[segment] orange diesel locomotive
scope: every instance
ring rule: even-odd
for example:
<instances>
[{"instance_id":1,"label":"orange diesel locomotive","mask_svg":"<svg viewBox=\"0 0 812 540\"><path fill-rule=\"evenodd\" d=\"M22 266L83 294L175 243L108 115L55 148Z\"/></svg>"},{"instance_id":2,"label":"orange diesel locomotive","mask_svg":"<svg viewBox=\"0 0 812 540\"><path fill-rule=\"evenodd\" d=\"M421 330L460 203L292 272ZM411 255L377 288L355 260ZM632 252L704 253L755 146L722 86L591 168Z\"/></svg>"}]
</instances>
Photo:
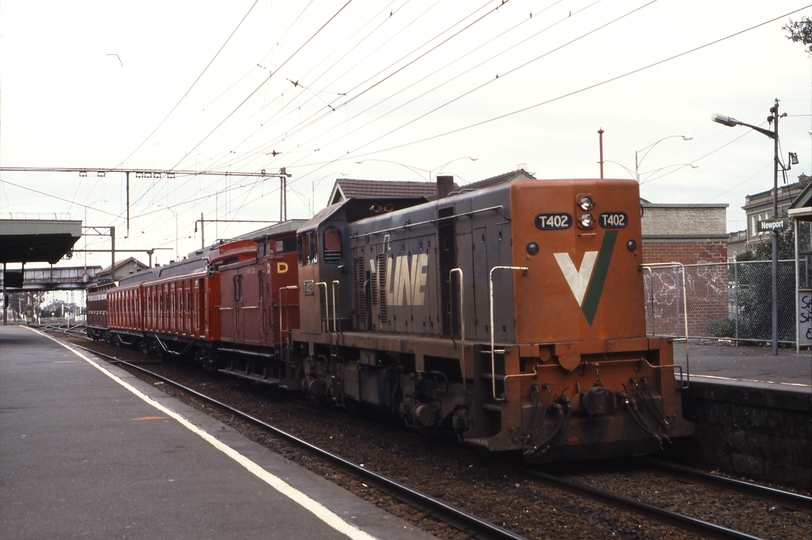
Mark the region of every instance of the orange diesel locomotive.
<instances>
[{"instance_id":1,"label":"orange diesel locomotive","mask_svg":"<svg viewBox=\"0 0 812 540\"><path fill-rule=\"evenodd\" d=\"M421 431L452 430L461 441L496 452L518 450L531 462L643 454L657 449L665 438L689 434L692 426L681 417L681 383L676 379L670 340L646 337L641 262L640 200L636 182L618 180L528 180L477 191L460 193L422 204L401 200L348 200L325 209L298 230L300 327L290 331L283 385L349 408L367 405L390 410Z\"/></svg>"}]
</instances>

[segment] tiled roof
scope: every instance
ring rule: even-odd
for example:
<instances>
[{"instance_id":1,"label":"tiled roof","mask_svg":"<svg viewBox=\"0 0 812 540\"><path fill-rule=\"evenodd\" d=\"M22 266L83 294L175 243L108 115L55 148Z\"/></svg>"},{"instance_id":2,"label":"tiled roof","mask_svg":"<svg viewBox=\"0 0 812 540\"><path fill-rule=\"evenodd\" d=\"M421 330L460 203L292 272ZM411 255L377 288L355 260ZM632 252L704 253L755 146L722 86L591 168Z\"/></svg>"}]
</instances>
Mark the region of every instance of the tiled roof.
<instances>
[{"instance_id":1,"label":"tiled roof","mask_svg":"<svg viewBox=\"0 0 812 540\"><path fill-rule=\"evenodd\" d=\"M367 180L340 178L336 180L330 199L329 204L334 204L345 199L374 199L383 197L402 198L421 198L432 201L437 195L437 186L436 182ZM517 179L536 179L523 169L519 169L470 184L462 186L454 184L453 191L466 191L482 189L510 182Z\"/></svg>"},{"instance_id":2,"label":"tiled roof","mask_svg":"<svg viewBox=\"0 0 812 540\"><path fill-rule=\"evenodd\" d=\"M342 178L337 179L330 200L331 204L344 199L375 199L383 197L400 198L422 198L429 200L436 197L437 189L437 184L433 182L405 181L387 181L351 179ZM455 189L459 189L455 184Z\"/></svg>"},{"instance_id":3,"label":"tiled roof","mask_svg":"<svg viewBox=\"0 0 812 540\"><path fill-rule=\"evenodd\" d=\"M127 259L121 260L116 262L116 270L122 267L131 262L134 262L136 267L141 268L146 268L148 267L134 257L128 257ZM110 274L111 265L109 265L100 271L101 274Z\"/></svg>"}]
</instances>

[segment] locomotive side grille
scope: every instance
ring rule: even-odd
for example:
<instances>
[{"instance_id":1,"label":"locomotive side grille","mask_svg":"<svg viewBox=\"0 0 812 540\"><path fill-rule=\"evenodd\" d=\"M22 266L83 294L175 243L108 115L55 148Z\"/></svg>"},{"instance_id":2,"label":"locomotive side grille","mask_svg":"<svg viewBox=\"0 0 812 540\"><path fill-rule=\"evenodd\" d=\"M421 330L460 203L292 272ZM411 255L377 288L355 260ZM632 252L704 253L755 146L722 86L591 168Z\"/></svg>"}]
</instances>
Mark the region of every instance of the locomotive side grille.
<instances>
[{"instance_id":1,"label":"locomotive side grille","mask_svg":"<svg viewBox=\"0 0 812 540\"><path fill-rule=\"evenodd\" d=\"M367 317L366 300L364 292L365 271L365 259L362 257L354 257L355 291L356 301L355 303L358 315L358 323L361 328L365 328L366 326Z\"/></svg>"},{"instance_id":2,"label":"locomotive side grille","mask_svg":"<svg viewBox=\"0 0 812 540\"><path fill-rule=\"evenodd\" d=\"M386 254L378 254L376 258L377 262L377 275L379 314L380 323L388 323L387 309L386 286Z\"/></svg>"}]
</instances>

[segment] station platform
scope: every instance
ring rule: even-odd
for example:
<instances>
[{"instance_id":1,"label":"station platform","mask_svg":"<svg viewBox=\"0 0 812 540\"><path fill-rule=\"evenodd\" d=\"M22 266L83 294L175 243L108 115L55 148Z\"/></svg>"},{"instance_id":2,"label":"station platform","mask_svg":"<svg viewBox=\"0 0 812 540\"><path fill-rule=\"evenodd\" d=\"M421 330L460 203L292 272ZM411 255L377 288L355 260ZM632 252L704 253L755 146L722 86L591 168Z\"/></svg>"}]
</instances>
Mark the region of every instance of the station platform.
<instances>
[{"instance_id":1,"label":"station platform","mask_svg":"<svg viewBox=\"0 0 812 540\"><path fill-rule=\"evenodd\" d=\"M335 539L427 539L431 536L253 442L223 424L188 407L120 369L69 348L37 330L22 326L0 326L0 539L81 538L265 539L280 538Z\"/></svg>"},{"instance_id":2,"label":"station platform","mask_svg":"<svg viewBox=\"0 0 812 540\"><path fill-rule=\"evenodd\" d=\"M770 346L735 346L731 344L692 340L687 344L688 352L688 360L686 361L686 342L674 340L674 362L690 372L691 380L695 378L706 381L751 386L812 392L812 352L807 348L797 353L795 349L779 348L777 355L773 355Z\"/></svg>"}]
</instances>

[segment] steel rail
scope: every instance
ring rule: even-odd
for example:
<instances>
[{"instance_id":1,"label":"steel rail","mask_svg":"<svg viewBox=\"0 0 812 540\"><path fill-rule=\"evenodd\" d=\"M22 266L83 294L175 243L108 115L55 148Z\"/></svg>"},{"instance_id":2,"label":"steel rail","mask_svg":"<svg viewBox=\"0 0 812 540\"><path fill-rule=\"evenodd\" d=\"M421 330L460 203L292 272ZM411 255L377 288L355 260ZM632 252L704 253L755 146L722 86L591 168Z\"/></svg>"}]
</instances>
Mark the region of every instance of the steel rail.
<instances>
[{"instance_id":1,"label":"steel rail","mask_svg":"<svg viewBox=\"0 0 812 540\"><path fill-rule=\"evenodd\" d=\"M429 495L420 492L352 462L267 423L257 418L161 375L129 362L91 349L80 345L72 344L74 346L118 364L122 364L146 374L187 393L205 402L268 431L289 443L304 449L320 458L330 462L357 478L375 485L383 491L396 495L398 499L422 510L458 529L465 531L476 539L490 539L527 540L521 536Z\"/></svg>"},{"instance_id":2,"label":"steel rail","mask_svg":"<svg viewBox=\"0 0 812 540\"><path fill-rule=\"evenodd\" d=\"M531 469L504 463L499 464L518 473L537 478L551 485L582 497L586 497L600 503L615 507L628 512L632 512L663 524L675 527L681 530L696 534L704 538L723 540L737 539L742 540L756 540L760 537L751 535L715 524L622 496Z\"/></svg>"},{"instance_id":3,"label":"steel rail","mask_svg":"<svg viewBox=\"0 0 812 540\"><path fill-rule=\"evenodd\" d=\"M747 495L762 498L780 504L812 508L812 497L797 493L791 492L731 478L653 459L649 458L644 461L649 466L668 470L689 478L695 478L705 483L718 485Z\"/></svg>"}]
</instances>

